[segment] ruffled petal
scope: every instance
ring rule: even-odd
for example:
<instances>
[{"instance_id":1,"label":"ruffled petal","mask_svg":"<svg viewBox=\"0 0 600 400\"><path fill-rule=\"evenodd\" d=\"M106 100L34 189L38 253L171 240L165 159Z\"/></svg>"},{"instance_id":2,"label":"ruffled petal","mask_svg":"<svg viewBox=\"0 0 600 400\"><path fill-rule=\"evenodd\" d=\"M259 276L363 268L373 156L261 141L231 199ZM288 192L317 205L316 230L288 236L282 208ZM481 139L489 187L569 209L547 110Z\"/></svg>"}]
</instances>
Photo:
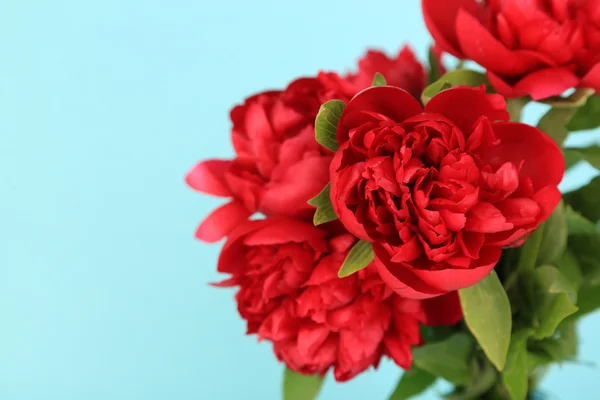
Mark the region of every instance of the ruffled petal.
<instances>
[{"instance_id":1,"label":"ruffled petal","mask_svg":"<svg viewBox=\"0 0 600 400\"><path fill-rule=\"evenodd\" d=\"M327 251L326 232L316 227L309 223L293 219L287 218L272 217L265 220L266 222L263 226L250 233L248 233L244 239L244 244L248 246L271 245L293 242L299 243L306 242L310 244L312 248L318 251Z\"/></svg>"},{"instance_id":2,"label":"ruffled petal","mask_svg":"<svg viewBox=\"0 0 600 400\"><path fill-rule=\"evenodd\" d=\"M464 231L482 233L495 233L509 230L513 228L513 224L508 222L506 218L499 209L489 202L479 202L472 208L469 211L466 215L467 218Z\"/></svg>"},{"instance_id":3,"label":"ruffled petal","mask_svg":"<svg viewBox=\"0 0 600 400\"><path fill-rule=\"evenodd\" d=\"M459 58L465 58L461 50L456 34L456 18L459 10L464 9L469 13L478 14L480 7L475 0L445 0L442 6L438 0L422 0L422 9L425 22L428 29L438 46L443 50Z\"/></svg>"},{"instance_id":4,"label":"ruffled petal","mask_svg":"<svg viewBox=\"0 0 600 400\"><path fill-rule=\"evenodd\" d=\"M200 240L209 243L213 243L222 239L226 236L237 226L249 218L252 212L248 211L240 201L233 200L214 210L198 227L195 236Z\"/></svg>"},{"instance_id":5,"label":"ruffled petal","mask_svg":"<svg viewBox=\"0 0 600 400\"><path fill-rule=\"evenodd\" d=\"M396 122L401 122L421 112L422 108L419 102L406 90L390 86L378 86L365 89L357 94L346 106L343 111L338 124L336 133L338 144L345 143L348 139L348 129L356 128L354 125L348 125L345 120L350 119L354 113L363 114L366 112L372 112L380 114Z\"/></svg>"},{"instance_id":6,"label":"ruffled petal","mask_svg":"<svg viewBox=\"0 0 600 400\"><path fill-rule=\"evenodd\" d=\"M535 192L546 186L558 186L563 176L565 169L565 162L560 148L548 135L536 128L525 124L508 122L494 124L494 132L500 141L498 145L483 146L477 151L483 163L489 165L494 169L498 169L503 163L510 162L520 167L519 176L521 180L530 178Z\"/></svg>"},{"instance_id":7,"label":"ruffled petal","mask_svg":"<svg viewBox=\"0 0 600 400\"><path fill-rule=\"evenodd\" d=\"M259 207L260 211L268 215L289 215L291 216L302 215L315 208L307 203L307 201L317 195L325 186L329 180L329 167L331 160L331 156L317 156L315 157L309 157L280 170L276 169L277 175L274 175L265 188Z\"/></svg>"},{"instance_id":8,"label":"ruffled petal","mask_svg":"<svg viewBox=\"0 0 600 400\"><path fill-rule=\"evenodd\" d=\"M443 293L460 289L471 286L478 282L486 276L487 276L497 263L500 258L502 251L501 247L484 246L479 253L479 258L473 262L478 266L468 269L453 269L451 268L439 270L426 270L413 268L412 272L416 275L425 283L436 288Z\"/></svg>"},{"instance_id":9,"label":"ruffled petal","mask_svg":"<svg viewBox=\"0 0 600 400\"><path fill-rule=\"evenodd\" d=\"M374 242L373 247L375 255L374 265L375 265L381 278L394 292L403 297L413 299L423 299L438 296L446 292L430 285L421 279L415 274L413 269L402 263L395 263L391 261L391 257L387 250L380 244Z\"/></svg>"},{"instance_id":10,"label":"ruffled petal","mask_svg":"<svg viewBox=\"0 0 600 400\"><path fill-rule=\"evenodd\" d=\"M476 88L465 86L457 86L457 87L440 92L429 101L425 108L425 113L431 113L440 114L448 118L458 126L466 138L475 128L477 123L481 123L482 117L487 117L490 122L499 121L508 121L510 117L506 109L506 103L502 96L493 94L486 94L484 86ZM468 103L469 107L465 107Z\"/></svg>"},{"instance_id":11,"label":"ruffled petal","mask_svg":"<svg viewBox=\"0 0 600 400\"><path fill-rule=\"evenodd\" d=\"M487 69L499 75L514 76L523 74L545 66L540 57L532 56L531 52L515 51L510 50L500 41L493 36L488 29L483 26L477 19L467 12L459 9L456 21L456 28L458 41L462 50L466 57L473 60Z\"/></svg>"},{"instance_id":12,"label":"ruffled petal","mask_svg":"<svg viewBox=\"0 0 600 400\"><path fill-rule=\"evenodd\" d=\"M355 215L346 205L346 196L348 196L348 191L355 187L361 177L362 172L364 168L364 163L355 164L339 171L343 157L343 153L349 146L350 142L345 142L338 150L335 154L330 166L330 199L335 213L348 231L357 237L364 240L372 241L362 225L358 222Z\"/></svg>"},{"instance_id":13,"label":"ruffled petal","mask_svg":"<svg viewBox=\"0 0 600 400\"><path fill-rule=\"evenodd\" d=\"M191 169L186 176L185 180L188 185L192 188L203 193L214 195L214 196L227 197L231 196L231 192L226 182L225 175L232 162L228 160L213 159L200 162Z\"/></svg>"},{"instance_id":14,"label":"ruffled petal","mask_svg":"<svg viewBox=\"0 0 600 400\"><path fill-rule=\"evenodd\" d=\"M539 100L564 93L568 89L578 86L580 80L569 68L548 68L533 72L527 75L514 86L514 93L519 97L527 95L531 96L533 100Z\"/></svg>"}]
</instances>

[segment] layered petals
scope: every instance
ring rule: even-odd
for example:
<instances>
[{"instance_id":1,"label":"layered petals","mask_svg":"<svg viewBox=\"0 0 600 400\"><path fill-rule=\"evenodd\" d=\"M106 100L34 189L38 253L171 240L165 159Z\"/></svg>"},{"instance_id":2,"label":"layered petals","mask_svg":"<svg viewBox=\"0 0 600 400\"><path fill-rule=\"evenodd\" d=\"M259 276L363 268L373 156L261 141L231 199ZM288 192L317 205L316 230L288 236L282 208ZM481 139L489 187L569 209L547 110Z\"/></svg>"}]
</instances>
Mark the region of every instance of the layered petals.
<instances>
[{"instance_id":1,"label":"layered petals","mask_svg":"<svg viewBox=\"0 0 600 400\"><path fill-rule=\"evenodd\" d=\"M593 1L565 0L548 2L512 0L497 1L454 0L441 2L432 0L421 0L425 22L437 45L460 58L473 60L485 68L491 83L499 93L509 98L529 96L536 100L558 95L573 87L600 89L598 58L600 51L600 25L597 20Z\"/></svg>"},{"instance_id":2,"label":"layered petals","mask_svg":"<svg viewBox=\"0 0 600 400\"><path fill-rule=\"evenodd\" d=\"M401 99L408 98L385 87L374 87L359 94L346 106L338 125L338 138L347 138L341 142L330 166L331 198L333 208L343 226L360 239L371 242L375 256L374 264L382 280L397 294L405 298L429 299L473 285L489 274L500 258L503 246L518 246L525 237L550 215L560 199L557 187L566 168L560 149L552 139L534 127L509 121L504 99L500 95L487 94L484 87L474 88L460 86L443 91L431 99L422 111L403 106Z\"/></svg>"},{"instance_id":3,"label":"layered petals","mask_svg":"<svg viewBox=\"0 0 600 400\"><path fill-rule=\"evenodd\" d=\"M247 334L257 334L259 339L272 342L275 355L289 368L304 374L324 374L332 370L336 381L347 381L371 367L377 367L381 358L387 356L404 369L409 369L412 362L412 347L422 344L420 329L421 324L440 325L454 325L462 316L456 309L456 298L450 295L425 303L418 300L402 298L392 292L377 274L375 266L370 265L356 274L340 279L337 274L355 239L346 233L339 234L290 218L271 217L266 219L249 221L241 224L231 233L219 258L219 271L231 274L230 278L216 285L218 287L239 287L236 297L239 314L247 321Z\"/></svg>"}]
</instances>

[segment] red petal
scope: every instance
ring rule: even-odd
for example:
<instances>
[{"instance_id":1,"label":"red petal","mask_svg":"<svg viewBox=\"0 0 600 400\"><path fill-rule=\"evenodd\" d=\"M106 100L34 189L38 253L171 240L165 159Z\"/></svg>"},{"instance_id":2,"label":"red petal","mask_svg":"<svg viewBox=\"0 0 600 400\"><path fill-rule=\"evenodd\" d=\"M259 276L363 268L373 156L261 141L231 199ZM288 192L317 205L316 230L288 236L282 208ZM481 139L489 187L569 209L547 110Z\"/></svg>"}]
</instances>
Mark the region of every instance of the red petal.
<instances>
[{"instance_id":1,"label":"red petal","mask_svg":"<svg viewBox=\"0 0 600 400\"><path fill-rule=\"evenodd\" d=\"M222 281L210 283L210 286L223 288L236 286L240 283L237 277L232 277Z\"/></svg>"},{"instance_id":2,"label":"red petal","mask_svg":"<svg viewBox=\"0 0 600 400\"><path fill-rule=\"evenodd\" d=\"M422 108L419 102L407 91L396 87L388 86L378 86L365 89L357 94L346 106L343 111L338 124L336 134L338 143L341 144L349 140L348 131L356 126L347 125L345 120L354 113L371 112L375 112L383 115L397 122L401 122L413 116L422 112Z\"/></svg>"},{"instance_id":3,"label":"red petal","mask_svg":"<svg viewBox=\"0 0 600 400\"><path fill-rule=\"evenodd\" d=\"M460 289L471 286L485 277L494 267L500 258L502 251L500 247L487 246L482 248L479 254L479 259L474 261L478 267L470 269L453 269L451 268L439 270L433 270L411 269L423 282L443 293Z\"/></svg>"},{"instance_id":4,"label":"red petal","mask_svg":"<svg viewBox=\"0 0 600 400\"><path fill-rule=\"evenodd\" d=\"M317 351L327 339L330 332L328 328L322 325L321 325L307 323L302 326L298 332L298 340L297 342L298 350L301 356L310 358L314 356Z\"/></svg>"},{"instance_id":5,"label":"red petal","mask_svg":"<svg viewBox=\"0 0 600 400\"><path fill-rule=\"evenodd\" d=\"M557 144L548 136L537 128L521 123L498 123L493 125L496 135L500 141L499 145L483 147L477 150L484 164L488 164L495 170L506 162L510 162L517 166L521 165L519 176L521 180L525 178L530 178L536 192L546 186L557 186L562 179L565 168L565 162L561 151Z\"/></svg>"},{"instance_id":6,"label":"red petal","mask_svg":"<svg viewBox=\"0 0 600 400\"><path fill-rule=\"evenodd\" d=\"M453 325L459 322L463 317L463 315L458 293L455 291L444 295L422 301L426 316L425 324L430 326L449 325Z\"/></svg>"},{"instance_id":7,"label":"red petal","mask_svg":"<svg viewBox=\"0 0 600 400\"><path fill-rule=\"evenodd\" d=\"M224 245L219 256L217 267L217 271L224 273L231 273L235 275L240 269L244 268L245 260L245 247L243 243L243 239L245 235L269 223L267 220L248 220L240 223L228 236L227 240Z\"/></svg>"},{"instance_id":8,"label":"red petal","mask_svg":"<svg viewBox=\"0 0 600 400\"><path fill-rule=\"evenodd\" d=\"M580 86L586 88L591 88L597 91L595 92L600 92L600 63L598 63L585 75L582 81Z\"/></svg>"},{"instance_id":9,"label":"red petal","mask_svg":"<svg viewBox=\"0 0 600 400\"><path fill-rule=\"evenodd\" d=\"M514 92L518 97L527 95L531 96L534 101L561 94L571 88L578 86L580 80L572 71L566 68L549 68L536 71L527 75L514 86Z\"/></svg>"},{"instance_id":10,"label":"red petal","mask_svg":"<svg viewBox=\"0 0 600 400\"><path fill-rule=\"evenodd\" d=\"M259 340L264 339L269 339L273 341L278 341L293 338L298 334L298 320L287 311L285 307L281 306L270 313L263 321L258 331L259 336Z\"/></svg>"},{"instance_id":11,"label":"red petal","mask_svg":"<svg viewBox=\"0 0 600 400\"><path fill-rule=\"evenodd\" d=\"M506 218L508 222L512 223L516 226L520 226L534 223L540 213L540 207L534 200L525 198L509 198L496 204Z\"/></svg>"},{"instance_id":12,"label":"red petal","mask_svg":"<svg viewBox=\"0 0 600 400\"><path fill-rule=\"evenodd\" d=\"M479 258L479 252L485 240L485 234L481 233L477 233L464 231L460 231L458 235L458 242L461 249L466 256L470 258L475 259Z\"/></svg>"},{"instance_id":13,"label":"red petal","mask_svg":"<svg viewBox=\"0 0 600 400\"><path fill-rule=\"evenodd\" d=\"M392 262L397 263L405 262L409 262L414 260L423 254L423 249L417 236L415 235L410 241L404 244L397 247L395 253L391 259Z\"/></svg>"},{"instance_id":14,"label":"red petal","mask_svg":"<svg viewBox=\"0 0 600 400\"><path fill-rule=\"evenodd\" d=\"M560 201L562 197L561 193L556 186L547 186L538 191L533 197L533 200L538 204L540 208L540 212L538 216L538 223L542 222L548 218L553 212L556 207Z\"/></svg>"},{"instance_id":15,"label":"red petal","mask_svg":"<svg viewBox=\"0 0 600 400\"><path fill-rule=\"evenodd\" d=\"M499 141L495 135L494 131L489 119L486 117L482 117L479 121L475 123L475 127L473 131L468 137L466 144L468 152L472 152L481 146L490 146L499 143Z\"/></svg>"},{"instance_id":16,"label":"red petal","mask_svg":"<svg viewBox=\"0 0 600 400\"><path fill-rule=\"evenodd\" d=\"M318 194L325 186L329 180L329 167L331 160L331 156L319 156L315 157L305 158L294 164L289 166L281 166L276 169L277 174L273 176L271 180L266 187L260 205L260 210L268 215L274 214L285 215L299 215L306 211L315 208L306 202Z\"/></svg>"},{"instance_id":17,"label":"red petal","mask_svg":"<svg viewBox=\"0 0 600 400\"><path fill-rule=\"evenodd\" d=\"M448 118L460 128L465 138L475 129L476 124L482 120L482 117L487 117L490 122L499 121L508 121L510 117L506 109L506 103L501 95L486 94L484 86L478 88L474 88L466 86L460 86L443 91L434 96L427 104L425 108L425 113L435 113L440 114Z\"/></svg>"},{"instance_id":18,"label":"red petal","mask_svg":"<svg viewBox=\"0 0 600 400\"><path fill-rule=\"evenodd\" d=\"M412 355L411 348L410 344L402 340L399 336L393 335L386 335L384 338L383 343L386 349L386 353L392 358L397 365L406 370L408 370L412 363Z\"/></svg>"},{"instance_id":19,"label":"red petal","mask_svg":"<svg viewBox=\"0 0 600 400\"><path fill-rule=\"evenodd\" d=\"M243 241L246 246L270 245L294 242L298 243L302 242L306 242L310 244L312 248L318 251L327 251L327 243L325 239L326 232L308 223L288 218L271 217L266 219L264 226L257 229L253 232L247 234Z\"/></svg>"},{"instance_id":20,"label":"red petal","mask_svg":"<svg viewBox=\"0 0 600 400\"><path fill-rule=\"evenodd\" d=\"M239 200L233 200L214 210L200 225L195 232L198 239L208 243L213 243L222 239L226 236L238 225L246 220L253 213L246 209Z\"/></svg>"},{"instance_id":21,"label":"red petal","mask_svg":"<svg viewBox=\"0 0 600 400\"><path fill-rule=\"evenodd\" d=\"M334 253L321 259L313 270L308 280L305 284L305 286L321 286L328 282L335 280L345 280L351 276L341 279L336 275L344 260L345 256L337 257L339 255Z\"/></svg>"},{"instance_id":22,"label":"red petal","mask_svg":"<svg viewBox=\"0 0 600 400\"><path fill-rule=\"evenodd\" d=\"M507 98L515 98L520 97L515 91L514 87L512 86L497 75L492 72L489 69L486 73L487 78L492 86L498 93Z\"/></svg>"},{"instance_id":23,"label":"red petal","mask_svg":"<svg viewBox=\"0 0 600 400\"><path fill-rule=\"evenodd\" d=\"M467 212L467 220L465 226L465 230L470 232L489 233L495 233L509 230L513 228L513 224L508 223L501 211L492 204L488 202L479 202Z\"/></svg>"},{"instance_id":24,"label":"red petal","mask_svg":"<svg viewBox=\"0 0 600 400\"><path fill-rule=\"evenodd\" d=\"M465 9L474 14L478 14L479 6L475 0L445 0L443 4L436 0L422 0L422 9L425 22L437 45L447 52L459 58L465 58L462 53L456 35L456 20L457 14L460 9Z\"/></svg>"},{"instance_id":25,"label":"red petal","mask_svg":"<svg viewBox=\"0 0 600 400\"><path fill-rule=\"evenodd\" d=\"M388 252L381 244L374 243L373 248L375 255L374 265L376 266L381 278L394 292L403 297L414 299L421 299L433 297L443 294L445 291L439 289L431 286L426 283L413 273L413 269L401 263L393 263Z\"/></svg>"},{"instance_id":26,"label":"red petal","mask_svg":"<svg viewBox=\"0 0 600 400\"><path fill-rule=\"evenodd\" d=\"M461 213L454 213L445 209L440 210L440 215L448 229L455 231L458 231L462 230L466 222L466 216Z\"/></svg>"},{"instance_id":27,"label":"red petal","mask_svg":"<svg viewBox=\"0 0 600 400\"><path fill-rule=\"evenodd\" d=\"M225 160L213 159L204 161L203 161L195 165L188 173L185 179L187 184L194 189L204 193L222 197L227 197L231 196L231 192L225 181L225 174L231 164L231 160Z\"/></svg>"},{"instance_id":28,"label":"red petal","mask_svg":"<svg viewBox=\"0 0 600 400\"><path fill-rule=\"evenodd\" d=\"M546 186L535 194L532 199L537 204L539 212L536 216L535 221L523 226L520 226L516 229L506 232L486 236L486 243L491 245L502 246L514 246L516 242L523 238L527 234L537 228L539 224L547 219L552 213L560 201L562 197L561 193L556 186Z\"/></svg>"},{"instance_id":29,"label":"red petal","mask_svg":"<svg viewBox=\"0 0 600 400\"><path fill-rule=\"evenodd\" d=\"M345 196L357 183L361 179L361 175L364 169L364 163L355 164L349 167L342 168L341 163L343 156L343 151L349 147L350 142L345 142L338 150L335 154L330 166L330 198L334 212L338 216L340 221L348 231L357 237L364 240L371 241L363 226L357 220L353 212L349 210L345 203Z\"/></svg>"}]
</instances>

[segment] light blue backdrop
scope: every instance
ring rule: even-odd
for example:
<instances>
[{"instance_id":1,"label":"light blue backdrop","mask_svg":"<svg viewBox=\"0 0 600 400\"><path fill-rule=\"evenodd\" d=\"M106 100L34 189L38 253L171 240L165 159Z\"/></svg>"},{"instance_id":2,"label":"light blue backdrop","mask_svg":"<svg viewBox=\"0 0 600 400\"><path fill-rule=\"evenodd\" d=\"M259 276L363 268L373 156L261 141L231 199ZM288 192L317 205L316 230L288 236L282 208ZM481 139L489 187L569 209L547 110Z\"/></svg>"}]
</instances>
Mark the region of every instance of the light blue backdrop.
<instances>
[{"instance_id":1,"label":"light blue backdrop","mask_svg":"<svg viewBox=\"0 0 600 400\"><path fill-rule=\"evenodd\" d=\"M45 1L7 0L0 2L0 174L3 189L0 204L0 398L7 400L278 399L281 367L276 363L268 345L244 336L244 327L235 310L232 291L209 288L206 283L219 279L214 269L219 246L208 246L193 240L195 224L220 202L188 190L183 183L184 173L200 158L230 156L228 109L253 91L282 87L292 78L324 68L342 71L351 66L368 45L394 51L407 39L422 57L429 38L422 22L417 0L340 1L224 0L163 0ZM368 372L348 384L326 383L321 399L385 399L400 374L398 369L386 361L378 373ZM594 398L599 372L581 364L553 370L543 387L563 399ZM582 323L582 361L600 361L600 313ZM590 170L582 166L576 178L585 180Z\"/></svg>"}]
</instances>

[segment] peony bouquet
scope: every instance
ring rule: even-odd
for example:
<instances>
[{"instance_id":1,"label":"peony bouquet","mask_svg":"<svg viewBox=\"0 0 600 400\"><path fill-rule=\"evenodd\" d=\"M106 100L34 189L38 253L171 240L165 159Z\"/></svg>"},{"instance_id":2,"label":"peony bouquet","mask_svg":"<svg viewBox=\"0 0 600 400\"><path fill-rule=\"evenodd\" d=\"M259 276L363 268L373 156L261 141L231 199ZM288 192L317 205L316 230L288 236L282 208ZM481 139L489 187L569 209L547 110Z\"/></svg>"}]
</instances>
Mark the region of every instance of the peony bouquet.
<instances>
[{"instance_id":1,"label":"peony bouquet","mask_svg":"<svg viewBox=\"0 0 600 400\"><path fill-rule=\"evenodd\" d=\"M600 179L564 195L557 189L566 169L582 160L600 168L600 147L563 148L569 132L597 128L600 121L600 34L600 0L422 0L424 20L435 41L425 68L407 46L394 57L369 49L350 73L323 72L292 81L286 88L255 94L231 110L231 139L236 156L231 160L212 159L198 163L185 177L190 188L227 199L225 204L212 212L197 228L196 238L209 243L225 239L216 270L229 276L215 287L235 287L238 312L247 323L247 333L272 342L274 354L285 366L283 399L315 400L321 383L330 370L335 381L348 381L388 357L405 371L389 400L406 399L421 392L439 378L454 385L448 399L531 399L544 372L550 365L577 359L577 320L600 307ZM544 103L547 110L536 127L519 122L522 108L530 102ZM447 54L462 60L455 68L447 68Z\"/></svg>"}]
</instances>

